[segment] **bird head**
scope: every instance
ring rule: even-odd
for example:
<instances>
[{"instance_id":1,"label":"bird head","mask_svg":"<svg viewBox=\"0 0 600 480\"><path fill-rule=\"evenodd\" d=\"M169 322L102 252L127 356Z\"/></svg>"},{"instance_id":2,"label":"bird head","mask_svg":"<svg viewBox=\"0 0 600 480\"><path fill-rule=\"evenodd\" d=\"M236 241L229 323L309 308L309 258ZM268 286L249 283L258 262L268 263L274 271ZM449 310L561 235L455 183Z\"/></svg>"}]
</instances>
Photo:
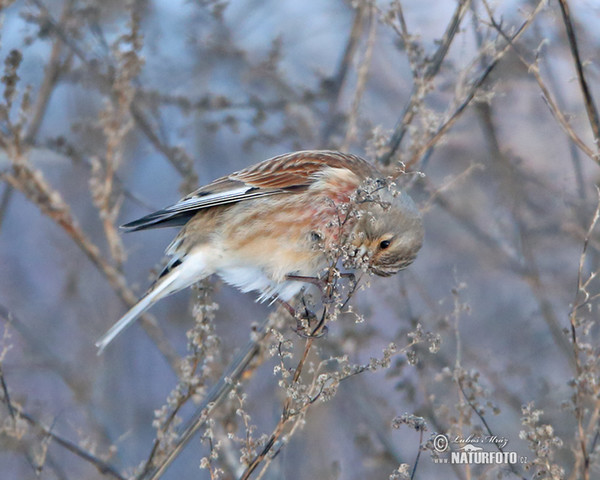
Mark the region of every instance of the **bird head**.
<instances>
[{"instance_id":1,"label":"bird head","mask_svg":"<svg viewBox=\"0 0 600 480\"><path fill-rule=\"evenodd\" d=\"M351 248L350 259L353 266L366 268L366 270L379 276L390 276L407 267L413 262L422 245L424 234L421 216L415 204L409 195L392 187L385 180L375 180L375 189L358 190L355 201L357 214L357 218L350 235Z\"/></svg>"}]
</instances>

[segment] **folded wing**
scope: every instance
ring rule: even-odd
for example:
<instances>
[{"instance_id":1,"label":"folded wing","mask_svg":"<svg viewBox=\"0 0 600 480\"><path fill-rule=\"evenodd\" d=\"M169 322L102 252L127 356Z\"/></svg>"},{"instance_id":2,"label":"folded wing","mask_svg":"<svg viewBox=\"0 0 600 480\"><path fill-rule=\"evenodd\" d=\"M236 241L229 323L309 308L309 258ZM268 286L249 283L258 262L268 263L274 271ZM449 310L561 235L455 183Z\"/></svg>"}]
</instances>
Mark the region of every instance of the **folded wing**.
<instances>
[{"instance_id":1,"label":"folded wing","mask_svg":"<svg viewBox=\"0 0 600 480\"><path fill-rule=\"evenodd\" d=\"M153 228L184 225L200 210L276 194L297 192L308 188L325 168L345 168L365 177L373 173L373 167L358 156L329 151L302 151L275 157L225 177L218 179L186 196L174 205L150 214L122 226L127 232Z\"/></svg>"}]
</instances>

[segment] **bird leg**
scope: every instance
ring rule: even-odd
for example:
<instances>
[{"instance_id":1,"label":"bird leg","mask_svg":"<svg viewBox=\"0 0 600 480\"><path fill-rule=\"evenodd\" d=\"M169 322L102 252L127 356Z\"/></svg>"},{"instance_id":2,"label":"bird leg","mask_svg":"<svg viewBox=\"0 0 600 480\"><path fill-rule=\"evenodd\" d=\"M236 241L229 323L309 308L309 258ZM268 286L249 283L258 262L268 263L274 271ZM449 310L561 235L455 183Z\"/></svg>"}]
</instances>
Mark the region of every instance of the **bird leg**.
<instances>
[{"instance_id":1,"label":"bird leg","mask_svg":"<svg viewBox=\"0 0 600 480\"><path fill-rule=\"evenodd\" d=\"M324 279L317 277L306 276L296 275L286 275L286 280L296 281L308 283L316 286L320 291L323 297L324 303L331 303L331 298L327 299L325 294L327 285L327 283ZM355 274L351 272L338 272L339 278L348 278L352 289L355 284L356 280Z\"/></svg>"},{"instance_id":2,"label":"bird leg","mask_svg":"<svg viewBox=\"0 0 600 480\"><path fill-rule=\"evenodd\" d=\"M323 279L316 277L296 275L290 275L286 275L286 280L297 281L311 284L317 286L323 292L327 283Z\"/></svg>"},{"instance_id":3,"label":"bird leg","mask_svg":"<svg viewBox=\"0 0 600 480\"><path fill-rule=\"evenodd\" d=\"M284 301L279 298L275 298L275 301L280 305L286 309L295 319L296 316L296 311L288 302Z\"/></svg>"}]
</instances>

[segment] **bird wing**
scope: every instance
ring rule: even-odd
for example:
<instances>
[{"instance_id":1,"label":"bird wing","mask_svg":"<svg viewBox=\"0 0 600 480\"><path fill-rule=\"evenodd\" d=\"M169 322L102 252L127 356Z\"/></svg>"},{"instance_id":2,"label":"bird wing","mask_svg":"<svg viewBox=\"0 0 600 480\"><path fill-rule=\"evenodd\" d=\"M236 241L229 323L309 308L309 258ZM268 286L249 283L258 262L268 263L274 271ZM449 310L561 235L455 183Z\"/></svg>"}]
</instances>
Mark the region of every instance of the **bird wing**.
<instances>
[{"instance_id":1,"label":"bird wing","mask_svg":"<svg viewBox=\"0 0 600 480\"><path fill-rule=\"evenodd\" d=\"M363 178L374 175L375 170L373 166L361 158L354 155L331 151L301 151L275 157L216 180L209 184L198 189L185 197L175 204L126 224L122 228L131 231L160 227L184 225L200 210L261 197L304 190L312 185L326 168L345 169Z\"/></svg>"}]
</instances>

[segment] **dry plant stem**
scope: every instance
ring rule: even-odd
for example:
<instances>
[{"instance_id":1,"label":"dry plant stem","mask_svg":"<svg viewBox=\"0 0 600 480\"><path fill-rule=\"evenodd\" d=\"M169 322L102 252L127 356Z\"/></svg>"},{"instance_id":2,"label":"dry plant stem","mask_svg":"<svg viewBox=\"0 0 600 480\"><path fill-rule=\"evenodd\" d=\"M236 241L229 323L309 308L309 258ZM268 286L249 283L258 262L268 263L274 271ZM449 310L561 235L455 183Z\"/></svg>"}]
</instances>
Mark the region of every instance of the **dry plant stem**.
<instances>
[{"instance_id":1,"label":"dry plant stem","mask_svg":"<svg viewBox=\"0 0 600 480\"><path fill-rule=\"evenodd\" d=\"M192 437L206 422L213 411L240 380L246 369L259 352L262 344L268 337L270 319L267 319L255 334L256 338L250 341L231 363L219 380L210 390L186 426L181 432L175 446L158 466L153 467L152 462L154 449L141 472L136 478L140 480L157 480L181 452Z\"/></svg>"},{"instance_id":2,"label":"dry plant stem","mask_svg":"<svg viewBox=\"0 0 600 480\"><path fill-rule=\"evenodd\" d=\"M291 426L288 431L288 436L292 436L298 427L299 423L309 406L318 399L318 395L310 402L304 405L299 412L292 413L290 410L292 400L288 396L284 403L281 417L279 421L261 453L256 456L241 476L239 480L247 480L256 468L263 462L265 462L257 478L259 480L264 476L272 461L283 447L281 444L273 454L269 454L273 448L291 422ZM324 330L325 324L321 322L306 340L305 347L301 358L295 370L292 383L298 382L308 355L315 340L320 337L320 331Z\"/></svg>"},{"instance_id":3,"label":"dry plant stem","mask_svg":"<svg viewBox=\"0 0 600 480\"><path fill-rule=\"evenodd\" d=\"M90 173L92 169L92 160L81 152L74 146L65 141L65 145L62 149L57 147L51 139L45 143L39 144L35 141L29 144L32 148L47 149L58 155L62 156L66 160L71 162L76 166L83 166ZM157 205L152 205L138 195L126 188L125 184L118 174L115 172L113 179L116 195L122 195L135 204L142 208L150 211L154 211L158 209Z\"/></svg>"},{"instance_id":4,"label":"dry plant stem","mask_svg":"<svg viewBox=\"0 0 600 480\"><path fill-rule=\"evenodd\" d=\"M543 95L543 98L550 110L552 114L563 130L568 136L587 156L596 161L600 161L598 155L590 148L586 144L575 132L562 112L562 110L557 104L542 78L537 63L531 63L526 60L514 43L513 39L508 37L499 24L496 22L488 5L485 3L487 9L491 24L512 48L517 55L519 59L531 74L533 74Z\"/></svg>"},{"instance_id":5,"label":"dry plant stem","mask_svg":"<svg viewBox=\"0 0 600 480\"><path fill-rule=\"evenodd\" d=\"M107 463L78 446L74 443L52 432L51 430L44 426L33 417L24 412L20 411L18 415L32 425L39 429L40 433L51 438L55 442L74 454L86 461L95 466L100 473L104 475L108 475L119 480L125 480L126 478L119 473L113 466Z\"/></svg>"},{"instance_id":6,"label":"dry plant stem","mask_svg":"<svg viewBox=\"0 0 600 480\"><path fill-rule=\"evenodd\" d=\"M2 231L2 225L12 197L14 190L12 186L6 184L4 189L0 198L0 234Z\"/></svg>"},{"instance_id":7,"label":"dry plant stem","mask_svg":"<svg viewBox=\"0 0 600 480\"><path fill-rule=\"evenodd\" d=\"M416 472L419 462L422 450L424 429L420 429L419 441L418 452L411 473L410 479L412 480L415 478Z\"/></svg>"},{"instance_id":8,"label":"dry plant stem","mask_svg":"<svg viewBox=\"0 0 600 480\"><path fill-rule=\"evenodd\" d=\"M48 106L51 95L53 92L60 74L62 66L61 57L63 42L58 38L53 44L49 61L45 69L44 76L33 107L23 142L26 144L32 143L36 137ZM0 228L13 191L13 186L7 185L0 201ZM74 0L68 0L64 5L60 20L61 23L66 22L71 13L74 2Z\"/></svg>"},{"instance_id":9,"label":"dry plant stem","mask_svg":"<svg viewBox=\"0 0 600 480\"><path fill-rule=\"evenodd\" d=\"M124 278L119 271L105 260L99 249L85 234L72 216L69 208L63 201L59 193L51 189L45 182L38 171L32 170L20 152L12 152L13 167L11 173L0 173L0 178L22 193L47 216L57 224L74 242L83 252L97 269L103 274L113 289L126 305L131 306L137 302L137 297L127 286ZM144 328L175 372L178 373L179 357L167 340L154 319L150 315L146 315L142 320Z\"/></svg>"},{"instance_id":10,"label":"dry plant stem","mask_svg":"<svg viewBox=\"0 0 600 480\"><path fill-rule=\"evenodd\" d=\"M2 395L1 400L7 407L12 423L11 427L17 430L17 422L19 418L19 413L12 403L10 397L8 386L7 386L2 367L2 363L0 360L0 384L2 388ZM32 455L31 456L30 448L27 448L27 445L23 445L24 449L24 455L28 463L34 471L39 474L39 468L36 464Z\"/></svg>"},{"instance_id":11,"label":"dry plant stem","mask_svg":"<svg viewBox=\"0 0 600 480\"><path fill-rule=\"evenodd\" d=\"M46 427L32 416L18 408L15 408L11 403L6 390L1 400L7 405L11 412L13 420L17 417L24 420L38 430L40 435L48 437L61 446L86 461L95 466L101 474L105 474L120 480L127 480L113 466L105 462L96 456L78 446L74 443L53 432L50 428ZM2 376L2 385L5 386L4 379Z\"/></svg>"},{"instance_id":12,"label":"dry plant stem","mask_svg":"<svg viewBox=\"0 0 600 480\"><path fill-rule=\"evenodd\" d=\"M16 413L14 408L10 399L8 388L6 384L4 376L2 367L2 363L0 361L0 383L2 388L3 394L3 400L7 407L10 416L13 422L17 421L16 420L16 416L17 412Z\"/></svg>"},{"instance_id":13,"label":"dry plant stem","mask_svg":"<svg viewBox=\"0 0 600 480\"><path fill-rule=\"evenodd\" d=\"M363 29L364 19L366 8L361 5L356 10L352 27L342 58L334 76L330 81L330 85L328 89L330 92L328 119L322 130L321 141L322 145L328 146L332 135L338 122L336 113L338 106L341 93L345 84L351 64L356 52Z\"/></svg>"},{"instance_id":14,"label":"dry plant stem","mask_svg":"<svg viewBox=\"0 0 600 480\"><path fill-rule=\"evenodd\" d=\"M571 361L571 348L563 333L561 324L546 294L547 290L543 284L536 257L534 253L535 249L527 233L526 223L523 219L519 206L527 196L523 180L517 173L501 150L498 137L492 116L492 107L488 104L477 104L477 111L481 120L480 124L487 140L489 150L499 172L498 177L507 198L513 198L515 203L511 205L510 212L518 233L518 241L526 266L516 272L528 283L539 305L544 319L556 344L568 360Z\"/></svg>"},{"instance_id":15,"label":"dry plant stem","mask_svg":"<svg viewBox=\"0 0 600 480\"><path fill-rule=\"evenodd\" d=\"M112 287L126 305L131 306L137 301L137 297L127 286L120 272L113 266L104 260L97 246L90 241L71 216L70 209L63 201L60 194L49 187L42 178L40 172L30 168L24 149L25 142L17 132L12 132L12 138L2 134L1 142L12 162L12 172L0 173L0 179L5 180L11 187L20 191L46 215L61 227L79 247L107 279ZM31 0L39 8L48 24L58 37L53 49L53 61L58 62L61 44L68 45L80 59L89 65L82 51L72 42L59 23L53 20L45 6L38 0ZM48 97L52 90L56 74L50 67L46 72L41 94L36 103L35 113L27 137L34 138L48 103ZM159 327L150 316L146 316L145 328L175 372L178 372L178 356L166 340ZM62 17L62 22L68 17L71 6L70 0L65 6Z\"/></svg>"},{"instance_id":16,"label":"dry plant stem","mask_svg":"<svg viewBox=\"0 0 600 480\"><path fill-rule=\"evenodd\" d=\"M178 155L179 150L163 143L153 129L138 103L137 95L130 104L130 110L132 117L140 131L145 135L156 150L163 154L180 175L188 180L188 183L197 184L197 178L190 163L182 160L181 155ZM49 11L40 0L31 0L32 3L36 5L45 18L47 27L66 45L70 48L75 56L87 66L89 72L94 74L93 78L102 93L111 92L112 79L106 77L99 71L98 66L91 63L85 54L84 50L80 48L76 42L62 27L62 25L53 18Z\"/></svg>"},{"instance_id":17,"label":"dry plant stem","mask_svg":"<svg viewBox=\"0 0 600 480\"><path fill-rule=\"evenodd\" d=\"M539 58L538 65L543 67L545 71L549 86L548 91L553 90L558 110L562 112L564 110L567 103L561 87L556 77L554 65L549 59L548 55L544 55ZM577 189L580 197L583 201L587 201L587 194L582 162L577 145L572 141L568 141L568 145L577 185ZM542 37L542 33L538 23L533 26L536 37Z\"/></svg>"},{"instance_id":18,"label":"dry plant stem","mask_svg":"<svg viewBox=\"0 0 600 480\"><path fill-rule=\"evenodd\" d=\"M196 387L190 385L186 394L183 395L178 401L176 405L169 414L163 425L160 429L163 433L166 432L176 419L181 408L192 398L196 391ZM144 473L142 472L149 470L152 464L155 463L155 456L158 452L161 445L159 438L155 436L153 447L140 476ZM196 375L197 369L200 364L200 356L194 355L193 364L191 368L192 375Z\"/></svg>"},{"instance_id":19,"label":"dry plant stem","mask_svg":"<svg viewBox=\"0 0 600 480\"><path fill-rule=\"evenodd\" d=\"M468 397L462 384L462 380L458 379L457 383L461 393L464 400L481 421L487 433L490 437L494 437L495 435L484 416ZM523 476L523 474L519 472L514 464L509 464L509 468L511 472L522 480L527 480L527 477ZM494 444L499 452L504 453L504 449L496 443Z\"/></svg>"},{"instance_id":20,"label":"dry plant stem","mask_svg":"<svg viewBox=\"0 0 600 480\"><path fill-rule=\"evenodd\" d=\"M582 465L573 472L581 471L583 480L590 480L590 452L594 449L588 449L586 441L592 430L597 429L594 438L597 438L600 431L598 424L598 418L600 414L600 401L597 391L593 413L590 415L589 430L586 431L584 424L586 409L583 403L584 394L579 391L579 380L584 373L582 354L577 333L577 319L578 311L600 295L600 294L590 295L588 291L589 284L596 277L595 273L584 279L583 274L585 261L590 238L600 217L600 189L597 188L598 204L591 223L585 237L582 252L580 256L577 280L577 288L575 294L575 301L569 316L572 346L577 380L574 387L576 391L575 397L575 415L577 423L578 437Z\"/></svg>"},{"instance_id":21,"label":"dry plant stem","mask_svg":"<svg viewBox=\"0 0 600 480\"><path fill-rule=\"evenodd\" d=\"M435 145L445 134L465 110L470 105L476 94L487 79L489 75L498 63L504 56L511 47L509 43L496 53L488 65L473 83L468 93L462 101L447 118L413 156L406 163L407 167L418 164L420 160L428 156ZM531 24L536 16L545 4L545 0L540 0L534 10L522 24L510 39L512 42L516 41Z\"/></svg>"},{"instance_id":22,"label":"dry plant stem","mask_svg":"<svg viewBox=\"0 0 600 480\"><path fill-rule=\"evenodd\" d=\"M451 322L451 328L454 333L456 348L456 356L454 364L454 372L453 377L456 378L458 372L463 370L462 363L462 343L459 326L460 319L459 294L458 289L453 289L452 293L453 297L454 308L450 322ZM459 410L456 425L461 432L464 428L465 416L462 410ZM471 465L467 464L465 466L465 471L467 480L471 480ZM460 405L461 394L459 388L458 396Z\"/></svg>"},{"instance_id":23,"label":"dry plant stem","mask_svg":"<svg viewBox=\"0 0 600 480\"><path fill-rule=\"evenodd\" d=\"M64 43L59 37L54 42L52 48L49 61L44 72L44 76L33 107L32 112L27 131L24 138L24 143L29 144L35 141L40 127L45 115L51 96L54 90L64 65L61 59ZM73 0L67 0L64 4L59 23L62 25L66 23L71 15L75 1Z\"/></svg>"},{"instance_id":24,"label":"dry plant stem","mask_svg":"<svg viewBox=\"0 0 600 480\"><path fill-rule=\"evenodd\" d=\"M293 416L300 417L300 413L291 414L290 410L291 402L291 398L287 397L284 403L281 416L279 421L262 450L253 460L248 466L241 476L239 480L247 480L259 465L266 459L270 452L285 430L289 421ZM324 323L320 323L312 332L310 336L306 339L303 354L295 369L293 377L292 383L297 383L300 377L304 365L316 337L324 326Z\"/></svg>"},{"instance_id":25,"label":"dry plant stem","mask_svg":"<svg viewBox=\"0 0 600 480\"><path fill-rule=\"evenodd\" d=\"M135 94L135 79L141 69L142 63L139 54L143 46L139 30L139 17L132 12L129 40L125 43L122 39L117 41L113 44L112 49L124 48L124 52L116 54L116 64L113 69L111 89L111 102L105 102L105 107L99 112L98 122L102 129L104 148L103 159L93 162L92 174L90 180L90 188L94 205L98 210L99 217L102 222L111 257L117 268L121 270L126 256L124 246L116 224L122 202L122 197L115 195L115 176L119 167L123 160L124 142L134 125L130 113L130 107Z\"/></svg>"},{"instance_id":26,"label":"dry plant stem","mask_svg":"<svg viewBox=\"0 0 600 480\"><path fill-rule=\"evenodd\" d=\"M289 395L284 402L280 419L260 453L255 456L241 476L239 480L247 480L260 464L265 460L265 464L258 478L263 476L271 461L279 450L276 451L274 456L269 454L286 429L290 420L296 419L291 428L295 430L299 421L309 405L316 401L319 395L301 407L299 412L291 411L292 399ZM328 318L328 312L329 302L324 301L323 313L320 321L312 330L306 339L302 356L295 368L291 383L294 384L298 383L307 359L314 342L326 328L326 322ZM336 285L335 278L335 264L329 268L326 285L323 295L324 300L328 299L332 299Z\"/></svg>"},{"instance_id":27,"label":"dry plant stem","mask_svg":"<svg viewBox=\"0 0 600 480\"><path fill-rule=\"evenodd\" d=\"M376 40L377 24L378 21L376 16L374 7L368 8L369 28L367 43L364 55L359 64L357 70L358 76L351 108L347 121L345 138L340 149L342 151L348 151L351 144L356 138L360 104L365 90L370 70L370 66Z\"/></svg>"},{"instance_id":28,"label":"dry plant stem","mask_svg":"<svg viewBox=\"0 0 600 480\"><path fill-rule=\"evenodd\" d=\"M597 109L593 99L592 93L588 85L580 55L574 28L571 19L570 12L567 0L558 0L566 30L569 44L577 72L577 76L584 99L586 110L596 145L596 149L600 149L600 121Z\"/></svg>"},{"instance_id":29,"label":"dry plant stem","mask_svg":"<svg viewBox=\"0 0 600 480\"><path fill-rule=\"evenodd\" d=\"M574 143L590 158L598 162L598 155L584 143L584 141L577 135L552 97L548 89L545 85L540 75L537 65L529 65L528 67L530 72L534 75L542 92L544 101L563 130Z\"/></svg>"},{"instance_id":30,"label":"dry plant stem","mask_svg":"<svg viewBox=\"0 0 600 480\"><path fill-rule=\"evenodd\" d=\"M90 383L88 378L83 378L78 367L74 367L67 362L63 361L52 352L47 344L34 334L26 324L4 306L0 304L0 318L21 337L28 346L34 357L39 357L41 362L45 368L55 373L71 391L73 396L80 405L84 408L89 420L94 426L94 431L98 432L106 441L110 442L110 436L105 427L104 423L97 418L96 412L92 409L86 408L89 404L90 400Z\"/></svg>"},{"instance_id":31,"label":"dry plant stem","mask_svg":"<svg viewBox=\"0 0 600 480\"><path fill-rule=\"evenodd\" d=\"M464 17L469 8L471 0L460 0L448 25L437 50L428 62L428 65L423 74L423 78L419 80L419 84L414 83L410 98L402 114L388 143L388 150L383 154L376 160L386 166L390 164L393 157L399 148L409 125L411 124L416 114L416 106L424 92L422 91L427 85L437 74ZM401 24L403 30L401 34L407 43L407 33L401 6L400 2L398 2L399 15ZM418 72L413 72L414 76Z\"/></svg>"},{"instance_id":32,"label":"dry plant stem","mask_svg":"<svg viewBox=\"0 0 600 480\"><path fill-rule=\"evenodd\" d=\"M194 171L192 165L186 162L182 162L180 157L177 154L178 150L168 145L161 140L158 135L152 127L149 121L136 100L139 97L135 97L130 106L131 115L140 131L144 134L157 151L163 154L168 161L173 165L180 175L186 179L186 183L191 184L190 190L197 186L197 176Z\"/></svg>"}]
</instances>

